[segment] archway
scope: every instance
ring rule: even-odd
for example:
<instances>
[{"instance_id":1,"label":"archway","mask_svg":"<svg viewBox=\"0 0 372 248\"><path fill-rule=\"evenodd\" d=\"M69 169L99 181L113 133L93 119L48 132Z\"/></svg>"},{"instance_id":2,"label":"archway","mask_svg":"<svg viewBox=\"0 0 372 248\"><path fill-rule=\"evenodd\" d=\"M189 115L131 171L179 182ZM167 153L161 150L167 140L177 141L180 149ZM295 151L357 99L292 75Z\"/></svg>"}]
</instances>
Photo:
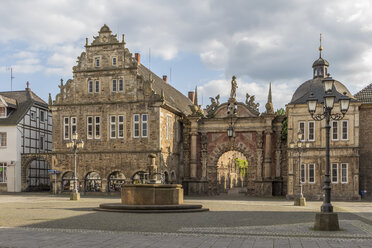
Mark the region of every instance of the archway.
<instances>
[{"instance_id":1,"label":"archway","mask_svg":"<svg viewBox=\"0 0 372 248\"><path fill-rule=\"evenodd\" d=\"M62 176L62 191L72 191L74 188L74 173L71 171L66 171ZM78 180L77 178L77 185L79 185Z\"/></svg>"},{"instance_id":2,"label":"archway","mask_svg":"<svg viewBox=\"0 0 372 248\"><path fill-rule=\"evenodd\" d=\"M121 185L125 183L125 179L126 179L123 173L119 171L115 171L110 174L108 178L108 192L116 192L121 190Z\"/></svg>"},{"instance_id":3,"label":"archway","mask_svg":"<svg viewBox=\"0 0 372 248\"><path fill-rule=\"evenodd\" d=\"M89 172L86 176L84 180L85 192L100 192L102 187L102 180L100 176L97 172Z\"/></svg>"},{"instance_id":4,"label":"archway","mask_svg":"<svg viewBox=\"0 0 372 248\"><path fill-rule=\"evenodd\" d=\"M248 165L248 161L245 155L238 151L228 151L222 154L219 158L217 164L217 189L219 193L227 193L230 189L237 188L246 187L247 185Z\"/></svg>"},{"instance_id":5,"label":"archway","mask_svg":"<svg viewBox=\"0 0 372 248\"><path fill-rule=\"evenodd\" d=\"M48 172L49 168L48 164L44 159L36 158L29 163L27 169L27 186L26 191L49 191L50 189L50 177Z\"/></svg>"}]
</instances>

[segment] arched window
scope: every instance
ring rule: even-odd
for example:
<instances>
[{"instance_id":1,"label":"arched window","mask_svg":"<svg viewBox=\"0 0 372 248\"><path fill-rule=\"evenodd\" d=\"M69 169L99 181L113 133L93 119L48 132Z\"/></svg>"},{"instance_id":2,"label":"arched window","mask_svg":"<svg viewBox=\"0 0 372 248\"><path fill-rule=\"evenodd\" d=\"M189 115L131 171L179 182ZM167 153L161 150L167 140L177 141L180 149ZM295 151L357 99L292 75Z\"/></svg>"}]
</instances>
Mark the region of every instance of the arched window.
<instances>
[{"instance_id":1,"label":"arched window","mask_svg":"<svg viewBox=\"0 0 372 248\"><path fill-rule=\"evenodd\" d=\"M72 191L74 188L74 175L72 171L67 171L69 172L65 172L62 177L62 191ZM79 185L78 180L77 181L77 185Z\"/></svg>"},{"instance_id":2,"label":"arched window","mask_svg":"<svg viewBox=\"0 0 372 248\"><path fill-rule=\"evenodd\" d=\"M116 172L111 173L108 178L108 192L113 192L120 191L121 189L121 185L125 183L125 178L124 174L119 171L114 171Z\"/></svg>"},{"instance_id":3,"label":"arched window","mask_svg":"<svg viewBox=\"0 0 372 248\"><path fill-rule=\"evenodd\" d=\"M85 178L85 192L100 192L102 187L102 181L100 175L96 172L91 172L87 174Z\"/></svg>"}]
</instances>

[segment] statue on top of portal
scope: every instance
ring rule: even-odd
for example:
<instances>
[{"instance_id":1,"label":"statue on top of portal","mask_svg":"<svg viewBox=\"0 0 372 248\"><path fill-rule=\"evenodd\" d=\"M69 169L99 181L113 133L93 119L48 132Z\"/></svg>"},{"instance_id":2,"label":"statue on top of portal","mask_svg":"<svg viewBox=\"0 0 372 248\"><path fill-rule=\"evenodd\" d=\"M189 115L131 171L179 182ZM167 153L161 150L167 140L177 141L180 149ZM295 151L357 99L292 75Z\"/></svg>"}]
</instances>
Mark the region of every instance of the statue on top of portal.
<instances>
[{"instance_id":1,"label":"statue on top of portal","mask_svg":"<svg viewBox=\"0 0 372 248\"><path fill-rule=\"evenodd\" d=\"M236 95L236 89L238 88L236 80L236 78L234 75L232 78L231 84L231 88L230 99L235 99Z\"/></svg>"}]
</instances>

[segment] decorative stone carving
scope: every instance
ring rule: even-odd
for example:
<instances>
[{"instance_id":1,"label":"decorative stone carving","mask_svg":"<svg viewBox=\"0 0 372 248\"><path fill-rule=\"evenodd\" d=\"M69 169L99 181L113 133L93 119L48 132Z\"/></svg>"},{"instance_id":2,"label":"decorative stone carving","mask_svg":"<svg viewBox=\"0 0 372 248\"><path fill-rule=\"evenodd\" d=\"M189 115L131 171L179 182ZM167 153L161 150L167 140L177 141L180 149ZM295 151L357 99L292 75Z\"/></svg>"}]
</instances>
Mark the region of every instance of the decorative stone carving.
<instances>
[{"instance_id":1,"label":"decorative stone carving","mask_svg":"<svg viewBox=\"0 0 372 248\"><path fill-rule=\"evenodd\" d=\"M254 95L250 96L247 92L246 95L246 100L245 102L247 106L257 111L258 111L259 105L259 103L255 103L255 97Z\"/></svg>"},{"instance_id":2,"label":"decorative stone carving","mask_svg":"<svg viewBox=\"0 0 372 248\"><path fill-rule=\"evenodd\" d=\"M257 180L261 180L262 178L262 169L263 157L263 153L262 149L257 149Z\"/></svg>"},{"instance_id":3,"label":"decorative stone carving","mask_svg":"<svg viewBox=\"0 0 372 248\"><path fill-rule=\"evenodd\" d=\"M214 117L214 113L217 108L218 107L220 103L219 101L220 95L217 95L215 98L211 97L210 96L211 104L212 105L207 105L206 109L207 113L207 117L209 118L213 118Z\"/></svg>"},{"instance_id":4,"label":"decorative stone carving","mask_svg":"<svg viewBox=\"0 0 372 248\"><path fill-rule=\"evenodd\" d=\"M256 135L257 148L262 149L263 145L263 133L261 132L257 132Z\"/></svg>"}]
</instances>

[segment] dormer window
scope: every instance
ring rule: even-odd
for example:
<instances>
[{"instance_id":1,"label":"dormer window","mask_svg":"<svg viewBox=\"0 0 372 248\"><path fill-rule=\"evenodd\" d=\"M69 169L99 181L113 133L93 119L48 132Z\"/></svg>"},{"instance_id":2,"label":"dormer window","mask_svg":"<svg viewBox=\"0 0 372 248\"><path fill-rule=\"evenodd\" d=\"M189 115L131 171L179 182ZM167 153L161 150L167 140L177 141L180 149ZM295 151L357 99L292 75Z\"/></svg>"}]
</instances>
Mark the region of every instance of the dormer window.
<instances>
[{"instance_id":1,"label":"dormer window","mask_svg":"<svg viewBox=\"0 0 372 248\"><path fill-rule=\"evenodd\" d=\"M4 118L7 117L7 111L6 107L0 107L0 118Z\"/></svg>"}]
</instances>

